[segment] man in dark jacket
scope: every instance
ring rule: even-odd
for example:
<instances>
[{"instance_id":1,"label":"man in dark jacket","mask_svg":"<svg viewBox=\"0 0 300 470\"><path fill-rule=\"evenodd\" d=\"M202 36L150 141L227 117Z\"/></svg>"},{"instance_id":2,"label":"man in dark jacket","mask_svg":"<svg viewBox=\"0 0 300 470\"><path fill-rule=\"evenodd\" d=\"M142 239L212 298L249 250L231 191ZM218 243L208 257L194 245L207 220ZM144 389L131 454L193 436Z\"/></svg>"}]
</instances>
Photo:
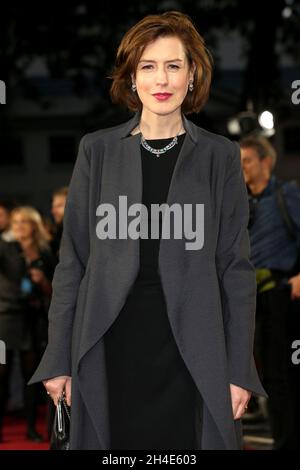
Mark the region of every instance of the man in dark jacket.
<instances>
[{"instance_id":1,"label":"man in dark jacket","mask_svg":"<svg viewBox=\"0 0 300 470\"><path fill-rule=\"evenodd\" d=\"M51 243L51 248L54 254L58 260L60 244L62 235L63 227L63 221L64 213L68 191L68 187L66 186L54 191L52 198L52 202L51 211L55 224L55 233L53 239Z\"/></svg>"},{"instance_id":2,"label":"man in dark jacket","mask_svg":"<svg viewBox=\"0 0 300 470\"><path fill-rule=\"evenodd\" d=\"M292 351L288 339L287 324L290 307L290 302L300 298L300 273L296 267L300 243L300 188L295 182L282 182L272 175L272 171L276 162L276 151L269 141L262 137L254 137L250 136L242 139L240 143L242 164L244 175L248 190L250 209L249 231L251 248L251 260L256 269L257 287L257 301L255 347L256 359L261 370L263 384L269 396L268 406L271 429L274 440L274 449L298 449L296 426L288 374Z\"/></svg>"},{"instance_id":3,"label":"man in dark jacket","mask_svg":"<svg viewBox=\"0 0 300 470\"><path fill-rule=\"evenodd\" d=\"M16 206L17 205L15 201L8 199L3 199L1 200L0 201L0 238L6 241L10 241L13 240L13 236L10 227L10 223L11 213L12 211Z\"/></svg>"}]
</instances>

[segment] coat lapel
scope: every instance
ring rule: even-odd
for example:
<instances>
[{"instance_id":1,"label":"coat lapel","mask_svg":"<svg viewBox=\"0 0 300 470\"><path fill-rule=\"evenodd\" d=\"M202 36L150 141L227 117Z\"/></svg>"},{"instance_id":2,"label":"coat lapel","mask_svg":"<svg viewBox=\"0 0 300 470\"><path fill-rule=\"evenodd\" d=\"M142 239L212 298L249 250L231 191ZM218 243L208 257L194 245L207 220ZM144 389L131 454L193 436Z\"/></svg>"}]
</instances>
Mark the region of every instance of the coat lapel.
<instances>
[{"instance_id":1,"label":"coat lapel","mask_svg":"<svg viewBox=\"0 0 300 470\"><path fill-rule=\"evenodd\" d=\"M132 119L125 125L122 133L123 147L123 152L124 164L127 168L123 170L127 175L127 181L133 182L127 189L128 201L128 205L136 202L141 204L142 200L142 193L143 189L142 180L141 152L140 147L140 134L132 136L130 133L138 124L140 120L140 113L136 113ZM198 134L195 125L182 114L182 118L186 134L183 144L181 148L171 178L166 203L169 207L172 203L181 202L182 191L179 190L181 173L189 169L189 163L191 164L189 157L193 151L198 141ZM166 244L165 240L161 240L159 249L158 262L160 267L164 257L167 262L165 248ZM140 248L137 245L136 249Z\"/></svg>"},{"instance_id":2,"label":"coat lapel","mask_svg":"<svg viewBox=\"0 0 300 470\"><path fill-rule=\"evenodd\" d=\"M82 327L80 342L80 347L77 354L77 365L89 349L100 339L116 318L124 303L138 273L139 267L139 239L118 239L118 234L116 239L96 240L96 244L99 261L92 268L97 270L96 276L99 281L99 287L100 291L86 287L90 292L87 296L84 309L85 315ZM115 137L106 149L106 156L102 170L101 202L110 203L117 207L120 195L126 195L128 207L133 204L141 204L143 187L140 142L140 134L133 135L129 133L135 128L141 116L137 112L133 118L115 132ZM184 124L187 134L176 162L170 184L166 204L171 205L175 202L181 202L185 191L185 185L189 183L184 179L183 175L189 176L193 166L189 159L192 155L197 139L195 126L183 116ZM172 246L172 240L161 240L158 261L159 266L164 263L164 273L167 277L167 267ZM101 295L101 322L95 329L95 308ZM115 277L118 272L118 290L110 280Z\"/></svg>"}]
</instances>

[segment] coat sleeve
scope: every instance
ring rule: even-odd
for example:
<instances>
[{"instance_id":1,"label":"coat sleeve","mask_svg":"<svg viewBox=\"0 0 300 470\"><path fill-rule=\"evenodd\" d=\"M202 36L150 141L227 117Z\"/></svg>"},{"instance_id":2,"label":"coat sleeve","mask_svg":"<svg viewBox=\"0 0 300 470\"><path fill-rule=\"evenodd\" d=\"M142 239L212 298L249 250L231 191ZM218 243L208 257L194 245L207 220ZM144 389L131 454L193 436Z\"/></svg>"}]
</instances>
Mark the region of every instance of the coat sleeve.
<instances>
[{"instance_id":1,"label":"coat sleeve","mask_svg":"<svg viewBox=\"0 0 300 470\"><path fill-rule=\"evenodd\" d=\"M64 213L62 238L59 253L59 262L55 270L52 283L53 290L48 315L48 344L38 367L28 384L63 375L71 375L71 345L73 320L80 282L84 274L89 255L89 178L89 160L85 145L86 135L80 141L78 154L71 179Z\"/></svg>"},{"instance_id":2,"label":"coat sleeve","mask_svg":"<svg viewBox=\"0 0 300 470\"><path fill-rule=\"evenodd\" d=\"M266 396L257 374L253 356L253 350L256 303L256 287L255 270L249 259L250 253L250 246L248 232L249 207L246 187L242 171L240 157L240 150L237 143L232 143L233 147L231 155L228 159L228 165L224 185L220 223L216 257L216 263L220 285L227 356L230 383L249 390L257 394Z\"/></svg>"}]
</instances>

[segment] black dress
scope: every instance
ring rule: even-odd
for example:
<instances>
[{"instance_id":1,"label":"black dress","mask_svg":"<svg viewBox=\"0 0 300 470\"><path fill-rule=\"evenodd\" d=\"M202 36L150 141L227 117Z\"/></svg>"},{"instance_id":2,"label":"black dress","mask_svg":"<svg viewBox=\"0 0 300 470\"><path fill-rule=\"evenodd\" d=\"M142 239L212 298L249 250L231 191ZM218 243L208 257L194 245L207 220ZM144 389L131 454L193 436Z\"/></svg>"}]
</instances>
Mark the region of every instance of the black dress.
<instances>
[{"instance_id":1,"label":"black dress","mask_svg":"<svg viewBox=\"0 0 300 470\"><path fill-rule=\"evenodd\" d=\"M123 307L115 321L104 336L108 382L111 443L111 449L143 450L152 449L180 449L193 450L198 448L196 442L200 427L201 400L193 380L180 354L172 333L158 271L158 263L159 239L151 239L150 234L148 239L140 239L140 271ZM147 206L149 217L149 235L150 233L150 211L151 203L160 204L166 202L170 181L185 134L178 136L178 144L159 157L141 147L143 182L143 204ZM148 140L153 148L163 148L171 139Z\"/></svg>"}]
</instances>

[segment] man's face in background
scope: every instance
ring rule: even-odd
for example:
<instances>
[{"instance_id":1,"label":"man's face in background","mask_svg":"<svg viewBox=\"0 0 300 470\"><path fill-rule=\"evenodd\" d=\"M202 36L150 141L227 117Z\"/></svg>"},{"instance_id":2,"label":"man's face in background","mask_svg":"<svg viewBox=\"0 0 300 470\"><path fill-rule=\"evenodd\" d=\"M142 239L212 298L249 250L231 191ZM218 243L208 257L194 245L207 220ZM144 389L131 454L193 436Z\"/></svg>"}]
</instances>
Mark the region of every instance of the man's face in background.
<instances>
[{"instance_id":1,"label":"man's face in background","mask_svg":"<svg viewBox=\"0 0 300 470\"><path fill-rule=\"evenodd\" d=\"M58 224L62 223L63 219L65 206L66 202L66 196L60 195L58 195L53 197L52 204L51 212L53 217L56 224Z\"/></svg>"},{"instance_id":2,"label":"man's face in background","mask_svg":"<svg viewBox=\"0 0 300 470\"><path fill-rule=\"evenodd\" d=\"M9 229L10 223L10 212L4 208L5 207L0 206L0 233Z\"/></svg>"},{"instance_id":3,"label":"man's face in background","mask_svg":"<svg viewBox=\"0 0 300 470\"><path fill-rule=\"evenodd\" d=\"M255 184L259 182L263 179L270 179L270 161L269 157L263 158L265 159L260 159L259 155L255 149L250 147L241 148L241 162L245 181L247 185Z\"/></svg>"}]
</instances>

